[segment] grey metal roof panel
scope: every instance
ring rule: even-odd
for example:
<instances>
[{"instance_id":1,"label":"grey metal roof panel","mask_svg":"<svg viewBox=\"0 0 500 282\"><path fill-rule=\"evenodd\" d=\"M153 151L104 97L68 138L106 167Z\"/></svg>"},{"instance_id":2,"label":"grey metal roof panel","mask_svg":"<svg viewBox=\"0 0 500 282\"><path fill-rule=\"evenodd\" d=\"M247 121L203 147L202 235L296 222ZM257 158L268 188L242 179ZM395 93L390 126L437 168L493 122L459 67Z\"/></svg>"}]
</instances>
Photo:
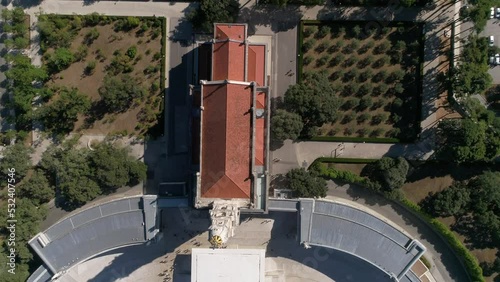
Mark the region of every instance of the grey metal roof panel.
<instances>
[{"instance_id":1,"label":"grey metal roof panel","mask_svg":"<svg viewBox=\"0 0 500 282\"><path fill-rule=\"evenodd\" d=\"M402 246L406 246L409 242L410 238L395 228L376 217L370 214L358 209L348 206L331 202L320 201L316 201L315 206L314 212L323 214L332 215L349 220L357 224L363 225L367 227L377 231L381 234L385 236L390 238Z\"/></svg>"},{"instance_id":2,"label":"grey metal roof panel","mask_svg":"<svg viewBox=\"0 0 500 282\"><path fill-rule=\"evenodd\" d=\"M71 222L73 223L74 228L80 226L89 222L97 219L101 217L101 212L99 206L88 209L84 211L86 212L81 212L72 216L71 218Z\"/></svg>"},{"instance_id":3,"label":"grey metal roof panel","mask_svg":"<svg viewBox=\"0 0 500 282\"><path fill-rule=\"evenodd\" d=\"M271 211L288 211L293 212L298 210L298 203L299 201L295 199L295 200L289 199L291 200L285 199L280 199L270 198L268 201L268 209Z\"/></svg>"},{"instance_id":4,"label":"grey metal roof panel","mask_svg":"<svg viewBox=\"0 0 500 282\"><path fill-rule=\"evenodd\" d=\"M111 216L105 217L100 220L94 221L90 224L83 225L41 249L46 260L58 271L60 271L87 258L106 250L117 247L130 244L135 242L139 243L145 241L143 222L143 215L141 211L132 211L124 213L116 214Z\"/></svg>"},{"instance_id":5,"label":"grey metal roof panel","mask_svg":"<svg viewBox=\"0 0 500 282\"><path fill-rule=\"evenodd\" d=\"M100 207L100 211L101 209L102 216L106 216L122 212L124 211L137 210L139 209L138 204L134 203L132 203L130 199L126 199L124 200L120 200L105 204L101 206Z\"/></svg>"},{"instance_id":6,"label":"grey metal roof panel","mask_svg":"<svg viewBox=\"0 0 500 282\"><path fill-rule=\"evenodd\" d=\"M53 225L48 229L44 232L51 241L55 240L60 237L69 232L73 229L73 225L70 218L63 220Z\"/></svg>"},{"instance_id":7,"label":"grey metal roof panel","mask_svg":"<svg viewBox=\"0 0 500 282\"><path fill-rule=\"evenodd\" d=\"M39 267L28 277L27 282L46 282L51 281L52 274L44 264L43 264Z\"/></svg>"},{"instance_id":8,"label":"grey metal roof panel","mask_svg":"<svg viewBox=\"0 0 500 282\"><path fill-rule=\"evenodd\" d=\"M402 247L392 241L388 238L375 231L343 219L324 215L314 214L311 229L310 243L327 246L353 254L365 259L373 263L389 273L393 273L398 274L410 263L414 256L410 254Z\"/></svg>"}]
</instances>

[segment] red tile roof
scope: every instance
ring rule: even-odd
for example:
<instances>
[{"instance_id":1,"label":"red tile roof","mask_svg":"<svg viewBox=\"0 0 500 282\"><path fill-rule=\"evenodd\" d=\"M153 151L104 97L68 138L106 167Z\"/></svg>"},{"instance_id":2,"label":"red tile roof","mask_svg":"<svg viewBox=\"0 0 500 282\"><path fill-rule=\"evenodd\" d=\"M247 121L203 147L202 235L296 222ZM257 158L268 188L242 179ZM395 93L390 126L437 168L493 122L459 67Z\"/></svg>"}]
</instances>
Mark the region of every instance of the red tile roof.
<instances>
[{"instance_id":1,"label":"red tile roof","mask_svg":"<svg viewBox=\"0 0 500 282\"><path fill-rule=\"evenodd\" d=\"M245 45L241 43L228 41L224 42L219 42L214 44L212 68L212 80L216 81L219 80L224 80L226 79L240 81L245 81L245 75L244 77L245 69Z\"/></svg>"},{"instance_id":2,"label":"red tile roof","mask_svg":"<svg viewBox=\"0 0 500 282\"><path fill-rule=\"evenodd\" d=\"M242 24L217 24L215 28L215 39L218 40L232 39L233 40L244 41L246 37L246 26Z\"/></svg>"},{"instance_id":3,"label":"red tile roof","mask_svg":"<svg viewBox=\"0 0 500 282\"><path fill-rule=\"evenodd\" d=\"M248 81L253 81L257 82L259 86L265 86L265 45L249 45L248 52Z\"/></svg>"},{"instance_id":4,"label":"red tile roof","mask_svg":"<svg viewBox=\"0 0 500 282\"><path fill-rule=\"evenodd\" d=\"M255 165L265 165L265 119L263 118L256 119L255 132ZM266 97L265 93L261 92L257 94L256 101L256 109L265 109Z\"/></svg>"},{"instance_id":5,"label":"red tile roof","mask_svg":"<svg viewBox=\"0 0 500 282\"><path fill-rule=\"evenodd\" d=\"M221 84L219 85L203 85L203 96L202 145L201 196L207 198L249 198L251 187L251 164L250 160L251 152L251 116L252 90L250 86L233 84Z\"/></svg>"}]
</instances>

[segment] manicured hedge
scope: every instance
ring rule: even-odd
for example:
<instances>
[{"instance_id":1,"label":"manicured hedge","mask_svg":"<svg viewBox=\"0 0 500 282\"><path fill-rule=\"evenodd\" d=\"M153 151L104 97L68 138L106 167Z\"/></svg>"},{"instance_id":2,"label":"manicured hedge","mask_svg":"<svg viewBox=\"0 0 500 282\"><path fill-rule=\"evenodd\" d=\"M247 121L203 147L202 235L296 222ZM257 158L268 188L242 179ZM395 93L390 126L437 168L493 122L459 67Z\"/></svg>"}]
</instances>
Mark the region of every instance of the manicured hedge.
<instances>
[{"instance_id":1,"label":"manicured hedge","mask_svg":"<svg viewBox=\"0 0 500 282\"><path fill-rule=\"evenodd\" d=\"M323 157L316 159L315 162L326 163L347 163L366 164L375 162L378 159L371 159L351 158L336 158L326 157Z\"/></svg>"},{"instance_id":2,"label":"manicured hedge","mask_svg":"<svg viewBox=\"0 0 500 282\"><path fill-rule=\"evenodd\" d=\"M449 228L438 220L432 217L423 211L421 209L418 205L412 202L405 198L399 200L403 205L415 212L423 219L445 240L455 253L462 261L471 281L477 282L481 282L485 281L484 276L483 278L482 270L477 260Z\"/></svg>"},{"instance_id":3,"label":"manicured hedge","mask_svg":"<svg viewBox=\"0 0 500 282\"><path fill-rule=\"evenodd\" d=\"M354 137L345 137L325 136L315 136L308 140L309 141L333 142L355 142L360 143L364 142L371 143L405 143L401 140L396 138L376 138Z\"/></svg>"},{"instance_id":4,"label":"manicured hedge","mask_svg":"<svg viewBox=\"0 0 500 282\"><path fill-rule=\"evenodd\" d=\"M326 168L323 164L321 167L321 175L326 178L337 179L351 183L359 184L376 192L383 195L384 197L402 204L406 208L415 213L431 227L450 247L462 263L472 282L484 282L485 280L482 273L482 270L477 260L467 248L462 243L456 236L447 226L423 211L418 205L405 198L403 194L398 190L392 191L397 193L383 193L378 189L376 183L368 179L348 171L343 171L332 168ZM339 163L368 163L376 161L372 159L347 159L325 158L319 158L313 163L326 163L330 162Z\"/></svg>"}]
</instances>

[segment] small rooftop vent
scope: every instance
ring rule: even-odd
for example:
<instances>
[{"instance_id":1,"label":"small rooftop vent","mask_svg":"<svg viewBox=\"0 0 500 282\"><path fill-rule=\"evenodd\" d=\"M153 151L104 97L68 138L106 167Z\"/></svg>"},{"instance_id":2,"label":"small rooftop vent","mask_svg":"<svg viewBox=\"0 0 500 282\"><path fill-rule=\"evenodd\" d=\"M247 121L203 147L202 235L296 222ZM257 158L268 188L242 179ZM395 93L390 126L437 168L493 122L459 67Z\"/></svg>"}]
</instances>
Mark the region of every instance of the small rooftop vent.
<instances>
[{"instance_id":1,"label":"small rooftop vent","mask_svg":"<svg viewBox=\"0 0 500 282\"><path fill-rule=\"evenodd\" d=\"M256 109L256 117L259 118L263 118L264 116L265 110L263 109Z\"/></svg>"}]
</instances>

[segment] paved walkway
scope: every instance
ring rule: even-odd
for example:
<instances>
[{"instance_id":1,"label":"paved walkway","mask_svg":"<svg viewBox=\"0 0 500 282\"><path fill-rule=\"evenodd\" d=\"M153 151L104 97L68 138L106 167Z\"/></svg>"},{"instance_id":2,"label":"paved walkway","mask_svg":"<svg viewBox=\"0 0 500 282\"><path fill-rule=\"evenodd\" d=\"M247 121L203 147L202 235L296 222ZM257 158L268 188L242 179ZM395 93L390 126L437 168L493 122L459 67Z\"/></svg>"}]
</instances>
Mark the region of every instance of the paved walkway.
<instances>
[{"instance_id":1,"label":"paved walkway","mask_svg":"<svg viewBox=\"0 0 500 282\"><path fill-rule=\"evenodd\" d=\"M341 144L346 147L340 157L353 158L379 158L385 156L403 156L410 159L427 159L433 156L435 147L434 137L436 127L439 121L436 114L438 107L439 85L437 79L437 73L439 72L440 38L456 18L460 5L448 0L437 1L434 8L404 8L400 7L390 8L343 8L324 6L326 7L300 8L303 19L339 20L363 20L368 22L366 26L384 27L384 21L404 21L413 20L419 22L425 22L425 38L423 80L421 133L418 140L415 144L382 144L360 143L314 142L300 142L294 143L287 141L280 147L271 153L271 159L280 161L273 164L272 173L277 174L283 173L294 167L306 166L318 157L335 155L333 151Z\"/></svg>"},{"instance_id":2,"label":"paved walkway","mask_svg":"<svg viewBox=\"0 0 500 282\"><path fill-rule=\"evenodd\" d=\"M468 281L467 274L456 257L450 249L436 233L420 219L405 209L389 201L382 197L362 188L348 184L341 186L332 181L328 181L329 190L326 197L334 197L335 200L342 199L347 202L354 203L358 206L367 208L376 212L402 228L413 238L417 239L428 248L424 256L431 262L431 267L430 271L433 277L438 281L449 281L464 282Z\"/></svg>"}]
</instances>

